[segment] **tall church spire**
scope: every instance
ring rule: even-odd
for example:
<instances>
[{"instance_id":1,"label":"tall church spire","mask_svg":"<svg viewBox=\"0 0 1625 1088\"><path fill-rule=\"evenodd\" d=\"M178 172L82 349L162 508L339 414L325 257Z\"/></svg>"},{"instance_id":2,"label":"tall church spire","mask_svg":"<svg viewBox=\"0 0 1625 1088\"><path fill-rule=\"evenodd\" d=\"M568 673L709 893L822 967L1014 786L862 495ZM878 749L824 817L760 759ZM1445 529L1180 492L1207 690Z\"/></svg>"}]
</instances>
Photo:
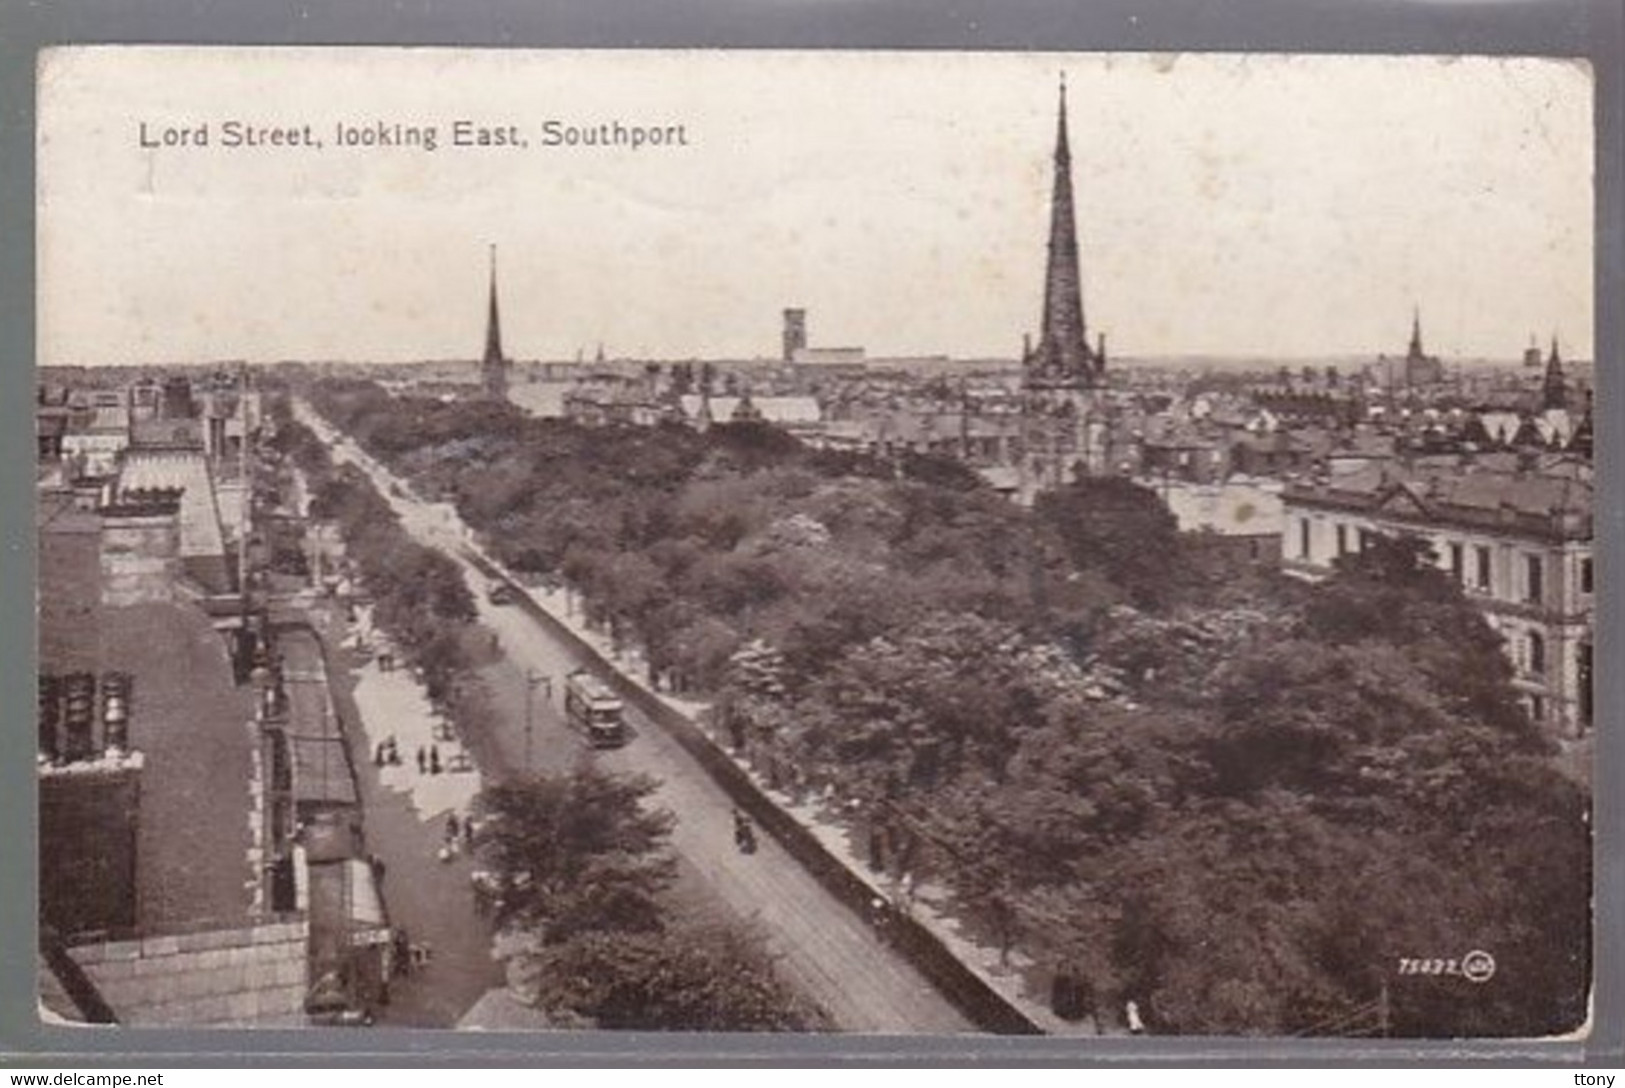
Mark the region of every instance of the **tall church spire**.
<instances>
[{"instance_id":1,"label":"tall church spire","mask_svg":"<svg viewBox=\"0 0 1625 1088\"><path fill-rule=\"evenodd\" d=\"M1414 306L1413 311L1413 326L1409 348L1409 358L1420 358L1424 356L1421 331L1419 306Z\"/></svg>"},{"instance_id":2,"label":"tall church spire","mask_svg":"<svg viewBox=\"0 0 1625 1088\"><path fill-rule=\"evenodd\" d=\"M488 316L484 354L482 361L482 381L486 395L494 399L505 399L507 390L507 363L502 350L497 284L496 247L493 243L490 248L490 259Z\"/></svg>"},{"instance_id":3,"label":"tall church spire","mask_svg":"<svg viewBox=\"0 0 1625 1088\"><path fill-rule=\"evenodd\" d=\"M1067 384L1093 385L1100 365L1088 347L1082 302L1068 132L1065 75L1060 82L1049 239L1042 321L1038 346L1025 360L1029 381L1044 385Z\"/></svg>"}]
</instances>

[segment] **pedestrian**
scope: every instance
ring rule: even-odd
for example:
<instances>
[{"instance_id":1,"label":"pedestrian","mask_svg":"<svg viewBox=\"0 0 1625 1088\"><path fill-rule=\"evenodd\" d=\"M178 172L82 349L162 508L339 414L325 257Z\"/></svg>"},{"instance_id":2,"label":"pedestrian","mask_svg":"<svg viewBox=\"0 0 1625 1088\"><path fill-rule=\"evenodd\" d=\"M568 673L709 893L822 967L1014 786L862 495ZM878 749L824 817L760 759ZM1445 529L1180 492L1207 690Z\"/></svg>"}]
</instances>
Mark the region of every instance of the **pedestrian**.
<instances>
[{"instance_id":1,"label":"pedestrian","mask_svg":"<svg viewBox=\"0 0 1625 1088\"><path fill-rule=\"evenodd\" d=\"M395 737L392 734L387 741L387 760L390 765L400 765L401 761L398 751L398 745Z\"/></svg>"},{"instance_id":2,"label":"pedestrian","mask_svg":"<svg viewBox=\"0 0 1625 1088\"><path fill-rule=\"evenodd\" d=\"M1137 1035L1144 1033L1145 1027L1136 1001L1130 999L1125 1005L1125 1021L1130 1034Z\"/></svg>"},{"instance_id":3,"label":"pedestrian","mask_svg":"<svg viewBox=\"0 0 1625 1088\"><path fill-rule=\"evenodd\" d=\"M882 942L888 941L889 935L889 925L890 919L888 905L885 899L877 896L870 901L870 917L871 923L877 935Z\"/></svg>"},{"instance_id":4,"label":"pedestrian","mask_svg":"<svg viewBox=\"0 0 1625 1088\"><path fill-rule=\"evenodd\" d=\"M420 774L425 773L427 769L427 756L424 747L420 745L417 749L416 755L418 768Z\"/></svg>"},{"instance_id":5,"label":"pedestrian","mask_svg":"<svg viewBox=\"0 0 1625 1088\"><path fill-rule=\"evenodd\" d=\"M462 823L462 838L464 851L471 854L473 849L474 829L474 820L470 817L465 817Z\"/></svg>"},{"instance_id":6,"label":"pedestrian","mask_svg":"<svg viewBox=\"0 0 1625 1088\"><path fill-rule=\"evenodd\" d=\"M442 769L440 757L437 745L431 745L429 755L429 769L431 774L436 775L440 774Z\"/></svg>"},{"instance_id":7,"label":"pedestrian","mask_svg":"<svg viewBox=\"0 0 1625 1088\"><path fill-rule=\"evenodd\" d=\"M459 820L455 811L448 814L445 827L445 838L448 843L454 842L459 838L460 830Z\"/></svg>"},{"instance_id":8,"label":"pedestrian","mask_svg":"<svg viewBox=\"0 0 1625 1088\"><path fill-rule=\"evenodd\" d=\"M394 961L398 974L405 976L411 973L413 965L413 952L407 931L402 928L396 928L393 935L394 953Z\"/></svg>"},{"instance_id":9,"label":"pedestrian","mask_svg":"<svg viewBox=\"0 0 1625 1088\"><path fill-rule=\"evenodd\" d=\"M374 854L370 854L368 859L374 876L376 881L382 882L386 874L386 865L382 858Z\"/></svg>"},{"instance_id":10,"label":"pedestrian","mask_svg":"<svg viewBox=\"0 0 1625 1088\"><path fill-rule=\"evenodd\" d=\"M379 767L383 766L385 761L386 745L384 742L379 742L375 747L373 757L374 764Z\"/></svg>"}]
</instances>

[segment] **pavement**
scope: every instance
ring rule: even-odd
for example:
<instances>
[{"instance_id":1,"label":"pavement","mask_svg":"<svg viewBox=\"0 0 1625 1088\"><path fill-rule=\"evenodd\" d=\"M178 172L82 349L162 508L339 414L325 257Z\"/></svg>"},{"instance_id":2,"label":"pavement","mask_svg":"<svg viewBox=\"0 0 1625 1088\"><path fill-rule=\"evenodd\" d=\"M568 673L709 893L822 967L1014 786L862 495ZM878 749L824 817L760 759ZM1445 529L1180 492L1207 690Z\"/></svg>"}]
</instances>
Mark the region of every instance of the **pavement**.
<instances>
[{"instance_id":1,"label":"pavement","mask_svg":"<svg viewBox=\"0 0 1625 1088\"><path fill-rule=\"evenodd\" d=\"M333 653L333 697L346 721L360 726L352 736L368 851L383 861L382 891L391 925L406 931L411 942L430 951L428 962L390 985L390 1003L378 1011L379 1022L385 1026L453 1027L487 990L502 983L501 967L491 958L490 930L475 909L469 878L476 863L461 852L442 860L447 815L466 813L483 780L477 770L451 773L448 768L461 746L436 732L441 720L408 670L381 671L376 659L343 647L357 633L371 630L364 608L353 629L332 608L317 611L313 617ZM418 772L416 750L437 748L443 760L442 774ZM380 765L373 758L380 743L393 736L401 763Z\"/></svg>"}]
</instances>

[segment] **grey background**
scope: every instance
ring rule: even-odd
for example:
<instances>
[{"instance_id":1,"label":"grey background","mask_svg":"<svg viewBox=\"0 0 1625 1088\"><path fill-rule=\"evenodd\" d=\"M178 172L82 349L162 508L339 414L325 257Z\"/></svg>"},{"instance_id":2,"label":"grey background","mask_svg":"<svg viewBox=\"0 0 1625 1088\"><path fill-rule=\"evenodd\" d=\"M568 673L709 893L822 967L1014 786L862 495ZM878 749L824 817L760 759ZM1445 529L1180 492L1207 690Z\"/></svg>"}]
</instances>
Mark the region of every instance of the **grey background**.
<instances>
[{"instance_id":1,"label":"grey background","mask_svg":"<svg viewBox=\"0 0 1625 1088\"><path fill-rule=\"evenodd\" d=\"M210 4L197 0L153 0L119 6L109 0L0 0L0 616L0 827L0 1065L53 1066L375 1065L748 1063L1343 1064L1359 1062L1570 1064L1593 1069L1625 1064L1625 749L1625 679L1605 667L1598 671L1596 992L1593 1035L1587 1043L1235 1040L676 1036L615 1034L515 1035L387 1031L193 1031L46 1029L37 1023L34 999L35 917L33 424L34 314L34 61L40 47L68 43L427 44L493 47L653 47L1110 50L1520 54L1592 58L1597 82L1597 290L1598 560L1605 593L1597 602L1601 660L1619 660L1623 596L1611 588L1625 577L1625 504L1620 503L1621 309L1622 24L1621 0L1179 0L970 0L936 3L925 0L543 0L354 0L323 9L286 0ZM83 305L103 305L91 288Z\"/></svg>"}]
</instances>

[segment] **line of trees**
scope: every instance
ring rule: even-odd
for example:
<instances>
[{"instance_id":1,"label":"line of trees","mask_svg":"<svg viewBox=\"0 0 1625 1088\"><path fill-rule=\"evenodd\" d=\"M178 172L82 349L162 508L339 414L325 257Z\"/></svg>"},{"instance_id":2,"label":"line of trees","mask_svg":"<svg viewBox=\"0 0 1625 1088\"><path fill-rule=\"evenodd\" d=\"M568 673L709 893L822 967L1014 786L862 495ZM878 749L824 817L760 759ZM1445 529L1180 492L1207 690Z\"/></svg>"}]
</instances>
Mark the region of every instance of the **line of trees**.
<instances>
[{"instance_id":1,"label":"line of trees","mask_svg":"<svg viewBox=\"0 0 1625 1088\"><path fill-rule=\"evenodd\" d=\"M1123 480L1085 480L1021 511L979 486L958 467L922 458L887 461L810 451L770 427L584 429L560 420L527 420L506 406L393 400L371 384L324 386L321 408L377 454L455 503L509 566L570 581L594 621L643 647L658 679L714 697L736 742L790 788L837 797L869 834L874 863L947 885L962 919L1005 948L1022 947L1065 1014L1111 1018L1131 998L1158 1031L1273 1034L1314 1031L1389 990L1394 1034L1533 1035L1571 1030L1583 1022L1589 985L1590 875L1587 795L1553 768L1549 747L1519 706L1497 635L1415 541L1378 542L1314 588L1255 569L1225 569L1177 528L1156 496ZM1477 948L1501 964L1490 981L1396 975L1400 958L1456 959Z\"/></svg>"},{"instance_id":2,"label":"line of trees","mask_svg":"<svg viewBox=\"0 0 1625 1088\"><path fill-rule=\"evenodd\" d=\"M292 418L284 399L274 399L276 447L305 474L311 518L336 524L344 540L347 558L374 603L374 619L409 660L420 668L430 697L443 705L451 699L457 680L471 669L468 635L477 615L473 598L456 563L447 556L412 539L366 474L352 465L334 465L325 447L307 427Z\"/></svg>"}]
</instances>

